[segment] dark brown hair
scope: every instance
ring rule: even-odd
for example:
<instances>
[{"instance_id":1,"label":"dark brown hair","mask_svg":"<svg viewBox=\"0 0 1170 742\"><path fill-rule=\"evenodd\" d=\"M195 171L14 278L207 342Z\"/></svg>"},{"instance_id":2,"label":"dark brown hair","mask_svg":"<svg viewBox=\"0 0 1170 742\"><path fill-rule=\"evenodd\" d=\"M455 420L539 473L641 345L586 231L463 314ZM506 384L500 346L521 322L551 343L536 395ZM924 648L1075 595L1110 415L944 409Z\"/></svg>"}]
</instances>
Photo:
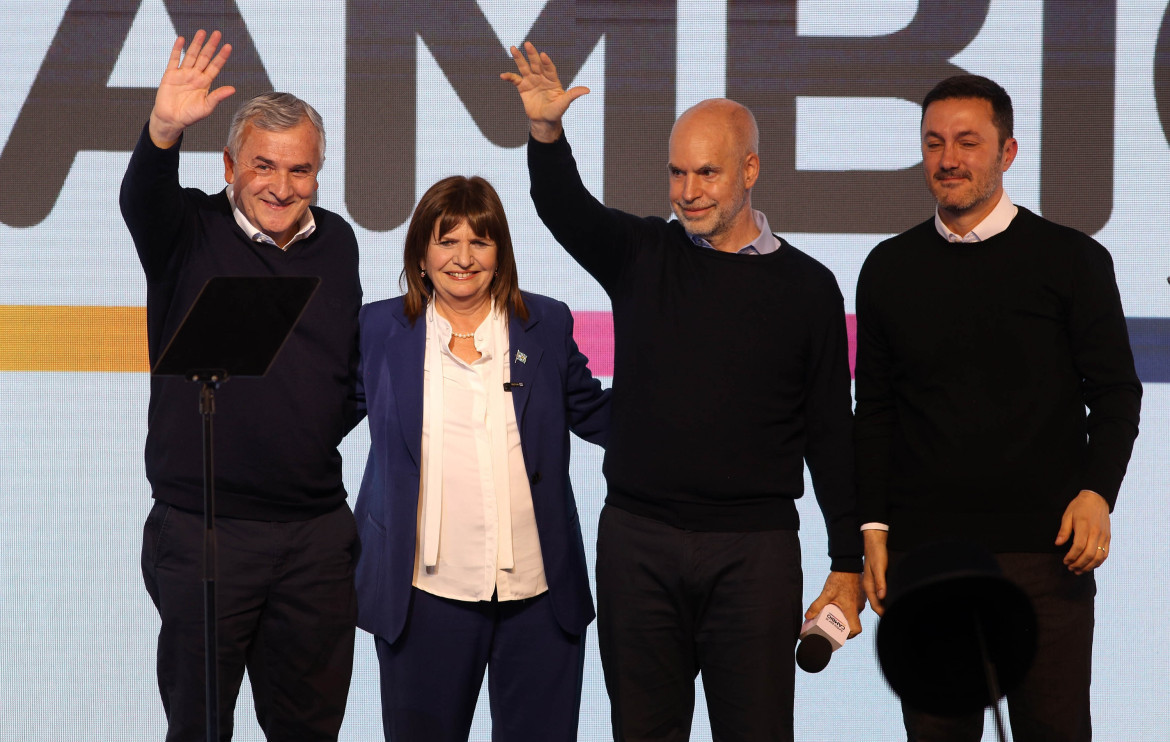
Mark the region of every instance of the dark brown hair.
<instances>
[{"instance_id":1,"label":"dark brown hair","mask_svg":"<svg viewBox=\"0 0 1170 742\"><path fill-rule=\"evenodd\" d=\"M497 306L506 309L508 316L526 320L529 316L518 285L518 277L508 224L501 200L492 185L481 177L450 176L439 181L429 188L416 206L405 237L404 262L400 282L405 282L404 311L412 323L422 314L434 291L430 278L422 275L419 266L424 263L432 238L449 233L465 220L475 236L491 239L497 245L497 269L490 288L491 295Z\"/></svg>"},{"instance_id":2,"label":"dark brown hair","mask_svg":"<svg viewBox=\"0 0 1170 742\"><path fill-rule=\"evenodd\" d=\"M957 99L981 99L989 102L993 112L992 121L998 132L1000 148L1013 135L1014 121L1013 105L1009 94L999 85L988 78L977 75L964 74L951 77L940 82L927 94L922 103L922 120L924 120L926 110L931 103L942 100Z\"/></svg>"}]
</instances>

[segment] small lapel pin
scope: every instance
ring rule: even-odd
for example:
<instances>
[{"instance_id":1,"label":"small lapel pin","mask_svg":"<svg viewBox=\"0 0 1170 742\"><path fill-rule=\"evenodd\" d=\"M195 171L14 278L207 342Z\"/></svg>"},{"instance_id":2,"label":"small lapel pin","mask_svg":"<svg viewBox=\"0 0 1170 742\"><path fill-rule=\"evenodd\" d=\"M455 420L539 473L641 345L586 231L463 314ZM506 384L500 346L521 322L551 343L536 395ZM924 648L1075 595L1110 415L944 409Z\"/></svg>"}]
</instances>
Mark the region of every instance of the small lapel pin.
<instances>
[{"instance_id":1,"label":"small lapel pin","mask_svg":"<svg viewBox=\"0 0 1170 742\"><path fill-rule=\"evenodd\" d=\"M526 354L517 349L515 356L515 361L518 363L525 364L527 359Z\"/></svg>"}]
</instances>

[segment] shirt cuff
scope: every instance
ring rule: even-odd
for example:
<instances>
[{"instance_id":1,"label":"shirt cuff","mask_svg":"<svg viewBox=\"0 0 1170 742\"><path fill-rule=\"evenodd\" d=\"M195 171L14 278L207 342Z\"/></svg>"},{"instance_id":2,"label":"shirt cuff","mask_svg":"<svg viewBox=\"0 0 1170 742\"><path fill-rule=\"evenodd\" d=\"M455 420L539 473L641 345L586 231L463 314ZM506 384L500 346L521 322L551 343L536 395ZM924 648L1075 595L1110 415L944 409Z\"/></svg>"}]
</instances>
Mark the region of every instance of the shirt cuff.
<instances>
[{"instance_id":1,"label":"shirt cuff","mask_svg":"<svg viewBox=\"0 0 1170 742\"><path fill-rule=\"evenodd\" d=\"M860 526L860 530L863 531L872 530L889 531L889 527L888 524L877 522L868 522Z\"/></svg>"}]
</instances>

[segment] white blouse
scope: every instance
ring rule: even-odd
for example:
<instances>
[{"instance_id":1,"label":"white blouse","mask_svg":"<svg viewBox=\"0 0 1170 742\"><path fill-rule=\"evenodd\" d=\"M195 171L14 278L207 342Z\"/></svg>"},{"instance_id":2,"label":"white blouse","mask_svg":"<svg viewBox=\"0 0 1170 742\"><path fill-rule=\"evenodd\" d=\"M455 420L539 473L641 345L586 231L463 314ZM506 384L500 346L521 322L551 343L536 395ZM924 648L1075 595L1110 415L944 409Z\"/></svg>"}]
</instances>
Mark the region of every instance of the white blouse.
<instances>
[{"instance_id":1,"label":"white blouse","mask_svg":"<svg viewBox=\"0 0 1170 742\"><path fill-rule=\"evenodd\" d=\"M482 357L469 364L450 351L452 326L436 312L432 301L426 311L427 333L424 366L424 402L418 534L413 585L429 593L458 600L486 601L496 592L500 601L533 597L547 590L530 488L524 463L514 404L502 385L510 380L507 314L493 308L475 333L475 347Z\"/></svg>"}]
</instances>

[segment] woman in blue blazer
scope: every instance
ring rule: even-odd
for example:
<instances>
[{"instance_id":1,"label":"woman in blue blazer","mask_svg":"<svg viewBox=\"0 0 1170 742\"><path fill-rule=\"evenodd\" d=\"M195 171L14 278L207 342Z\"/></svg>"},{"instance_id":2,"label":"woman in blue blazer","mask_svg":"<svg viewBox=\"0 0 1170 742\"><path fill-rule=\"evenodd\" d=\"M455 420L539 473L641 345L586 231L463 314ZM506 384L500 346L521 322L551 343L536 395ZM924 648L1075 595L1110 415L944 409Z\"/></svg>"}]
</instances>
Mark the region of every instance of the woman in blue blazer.
<instances>
[{"instance_id":1,"label":"woman in blue blazer","mask_svg":"<svg viewBox=\"0 0 1170 742\"><path fill-rule=\"evenodd\" d=\"M363 548L356 571L360 627L374 635L380 668L383 723L387 740L466 741L485 669L488 665L494 740L569 740L576 739L586 627L594 617L580 527L569 476L570 432L604 446L609 420L609 393L593 378L572 337L572 316L564 303L520 291L507 222L498 196L487 180L455 176L433 185L418 203L407 231L403 273L407 294L365 306L360 314L361 352L360 388L369 418L371 448L355 511Z\"/></svg>"}]
</instances>

